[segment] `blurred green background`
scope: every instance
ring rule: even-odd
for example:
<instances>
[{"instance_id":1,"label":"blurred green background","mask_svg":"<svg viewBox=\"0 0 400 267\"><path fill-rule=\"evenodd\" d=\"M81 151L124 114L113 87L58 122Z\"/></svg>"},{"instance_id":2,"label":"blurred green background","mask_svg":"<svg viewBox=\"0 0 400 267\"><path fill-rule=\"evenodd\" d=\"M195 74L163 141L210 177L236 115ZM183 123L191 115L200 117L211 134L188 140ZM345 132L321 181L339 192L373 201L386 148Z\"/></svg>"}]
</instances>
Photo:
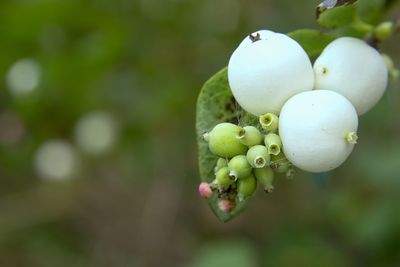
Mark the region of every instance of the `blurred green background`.
<instances>
[{"instance_id":1,"label":"blurred green background","mask_svg":"<svg viewBox=\"0 0 400 267\"><path fill-rule=\"evenodd\" d=\"M263 27L284 33L300 28L317 28L314 17L318 1L260 0L28 0L1 0L0 8L0 267L58 267L109 266L113 267L178 266L201 267L306 266L400 266L400 101L399 82L392 82L380 104L360 119L360 141L350 158L342 167L328 174L313 175L300 172L293 180L278 180L274 194L266 195L259 191L244 214L225 224L219 223L197 193L198 177L194 124L196 97L204 81L227 64L230 54L247 33ZM382 50L392 56L397 65L400 61L400 35L383 44ZM388 13L392 19L400 17L399 9Z\"/></svg>"}]
</instances>

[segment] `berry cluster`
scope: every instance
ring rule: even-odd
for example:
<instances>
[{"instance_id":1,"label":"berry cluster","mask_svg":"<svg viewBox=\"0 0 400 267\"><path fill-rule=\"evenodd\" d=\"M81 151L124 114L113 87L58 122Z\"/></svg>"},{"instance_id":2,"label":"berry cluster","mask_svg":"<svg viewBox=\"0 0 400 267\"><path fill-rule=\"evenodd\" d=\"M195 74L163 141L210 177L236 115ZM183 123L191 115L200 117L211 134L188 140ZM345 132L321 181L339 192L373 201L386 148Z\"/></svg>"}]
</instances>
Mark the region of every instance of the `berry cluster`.
<instances>
[{"instance_id":1,"label":"berry cluster","mask_svg":"<svg viewBox=\"0 0 400 267\"><path fill-rule=\"evenodd\" d=\"M272 112L279 115L279 134L282 140L284 152L289 161L295 166L303 170L311 172L324 172L332 170L341 165L348 157L352 151L357 140L358 116L364 114L375 106L383 95L387 87L389 70L383 56L375 49L362 40L351 37L340 37L328 44L313 64L302 47L297 42L286 35L266 30L261 30L245 38L231 56L228 66L228 78L230 87L236 100L244 110L253 115L258 115Z\"/></svg>"},{"instance_id":2,"label":"berry cluster","mask_svg":"<svg viewBox=\"0 0 400 267\"><path fill-rule=\"evenodd\" d=\"M277 133L279 123L276 115L272 113L268 113L259 117L260 124L258 128L254 126L247 126L241 127L234 124L225 122L217 125L209 132L203 135L204 140L208 142L209 148L212 153L218 157L214 170L215 175L214 180L210 183L202 182L199 187L199 192L202 197L207 198L211 197L214 192L218 195L219 200L218 205L221 210L225 212L231 211L235 206L237 201L242 201L253 195L258 183L262 186L265 192L269 193L273 191L274 172L283 173L288 177L292 177L295 172L291 164L286 158L282 150L282 143L281 139Z\"/></svg>"},{"instance_id":3,"label":"berry cluster","mask_svg":"<svg viewBox=\"0 0 400 267\"><path fill-rule=\"evenodd\" d=\"M209 198L215 191L218 195L220 209L225 212L229 212L235 207L235 203L253 195L258 181L268 193L273 190L274 171L284 173L288 176L294 175L294 167L311 172L325 172L335 169L347 159L357 142L358 116L364 114L376 105L386 90L389 72L383 56L375 49L363 41L352 37L342 37L335 40L327 46L313 64L304 50L297 42L286 35L266 30L262 30L249 35L243 40L231 56L228 66L228 81L235 100L248 113L259 117L260 125L240 127L231 123L220 123L203 136L208 141L210 152L219 157L215 170L215 179L210 183L201 183L199 188L200 196ZM264 128L265 134L258 130Z\"/></svg>"}]
</instances>

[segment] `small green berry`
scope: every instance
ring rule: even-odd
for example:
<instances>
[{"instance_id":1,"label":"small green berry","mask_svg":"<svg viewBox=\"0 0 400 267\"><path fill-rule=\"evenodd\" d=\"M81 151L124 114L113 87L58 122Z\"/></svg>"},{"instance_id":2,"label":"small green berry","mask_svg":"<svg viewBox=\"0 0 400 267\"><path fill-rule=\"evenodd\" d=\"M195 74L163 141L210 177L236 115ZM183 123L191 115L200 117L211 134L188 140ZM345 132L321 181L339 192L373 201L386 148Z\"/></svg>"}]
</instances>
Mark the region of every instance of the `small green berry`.
<instances>
[{"instance_id":1,"label":"small green berry","mask_svg":"<svg viewBox=\"0 0 400 267\"><path fill-rule=\"evenodd\" d=\"M278 173L287 173L291 168L292 170L292 165L288 162L283 162L278 164L277 163L275 170Z\"/></svg>"},{"instance_id":2,"label":"small green berry","mask_svg":"<svg viewBox=\"0 0 400 267\"><path fill-rule=\"evenodd\" d=\"M272 155L271 158L270 167L275 170L279 173L284 173L289 170L289 169L292 165L286 157L284 153L282 151L280 154L276 155Z\"/></svg>"},{"instance_id":3,"label":"small green berry","mask_svg":"<svg viewBox=\"0 0 400 267\"><path fill-rule=\"evenodd\" d=\"M266 147L262 145L257 145L252 147L248 150L248 151L246 156L248 161L253 168L262 168L269 164L270 162L270 158L271 158Z\"/></svg>"},{"instance_id":4,"label":"small green berry","mask_svg":"<svg viewBox=\"0 0 400 267\"><path fill-rule=\"evenodd\" d=\"M396 27L395 27L394 23L390 22L391 21L387 21L381 23L376 27L374 32L377 39L381 41L385 40L391 37L394 32Z\"/></svg>"},{"instance_id":5,"label":"small green berry","mask_svg":"<svg viewBox=\"0 0 400 267\"><path fill-rule=\"evenodd\" d=\"M229 171L228 167L222 167L221 169L216 172L216 177L214 183L220 188L226 189L227 188L234 182L234 178L233 180L232 177L229 176Z\"/></svg>"},{"instance_id":6,"label":"small green berry","mask_svg":"<svg viewBox=\"0 0 400 267\"><path fill-rule=\"evenodd\" d=\"M281 152L282 144L281 138L277 134L273 133L270 133L266 135L264 141L266 146L268 150L268 153L273 155L277 155Z\"/></svg>"},{"instance_id":7,"label":"small green berry","mask_svg":"<svg viewBox=\"0 0 400 267\"><path fill-rule=\"evenodd\" d=\"M252 126L246 126L242 128L241 127L237 136L237 137L241 142L243 144L249 147L257 145L262 144L263 138L262 134L261 133L256 127Z\"/></svg>"},{"instance_id":8,"label":"small green berry","mask_svg":"<svg viewBox=\"0 0 400 267\"><path fill-rule=\"evenodd\" d=\"M287 159L283 152L281 152L278 156L272 155L271 160L271 165L270 163L271 168L275 170L277 173L281 173L286 175L287 178L293 178L293 175L294 177L296 171L295 170L293 167L292 163Z\"/></svg>"},{"instance_id":9,"label":"small green berry","mask_svg":"<svg viewBox=\"0 0 400 267\"><path fill-rule=\"evenodd\" d=\"M254 174L259 184L260 183L262 185L265 192L269 193L273 192L274 188L273 183L274 177L274 173L271 168L267 167L263 168L254 169Z\"/></svg>"},{"instance_id":10,"label":"small green berry","mask_svg":"<svg viewBox=\"0 0 400 267\"><path fill-rule=\"evenodd\" d=\"M243 145L236 137L240 129L238 126L231 123L220 123L214 127L212 131L207 134L205 139L208 139L209 147L212 153L220 157L225 158L231 158L237 155L245 153L247 150L247 146Z\"/></svg>"},{"instance_id":11,"label":"small green berry","mask_svg":"<svg viewBox=\"0 0 400 267\"><path fill-rule=\"evenodd\" d=\"M223 158L218 158L216 165L214 168L214 173L215 173L219 172L217 171L224 167L227 167L228 166L228 162L227 159Z\"/></svg>"},{"instance_id":12,"label":"small green berry","mask_svg":"<svg viewBox=\"0 0 400 267\"><path fill-rule=\"evenodd\" d=\"M392 80L396 80L400 75L400 73L399 69L395 68L392 58L386 54L382 54L384 61L387 66L389 73L389 75Z\"/></svg>"},{"instance_id":13,"label":"small green berry","mask_svg":"<svg viewBox=\"0 0 400 267\"><path fill-rule=\"evenodd\" d=\"M239 201L243 201L244 199L253 195L256 189L257 185L257 181L253 174L251 174L251 175L243 179L238 180L237 185L237 189L238 197Z\"/></svg>"},{"instance_id":14,"label":"small green berry","mask_svg":"<svg viewBox=\"0 0 400 267\"><path fill-rule=\"evenodd\" d=\"M274 132L278 129L279 121L278 116L272 113L268 113L263 115L262 114L259 118L259 121L263 129L268 132Z\"/></svg>"},{"instance_id":15,"label":"small green berry","mask_svg":"<svg viewBox=\"0 0 400 267\"><path fill-rule=\"evenodd\" d=\"M245 155L238 155L234 157L228 162L229 174L229 176L235 180L240 179L242 179L248 177L251 173L252 168L247 159Z\"/></svg>"}]
</instances>

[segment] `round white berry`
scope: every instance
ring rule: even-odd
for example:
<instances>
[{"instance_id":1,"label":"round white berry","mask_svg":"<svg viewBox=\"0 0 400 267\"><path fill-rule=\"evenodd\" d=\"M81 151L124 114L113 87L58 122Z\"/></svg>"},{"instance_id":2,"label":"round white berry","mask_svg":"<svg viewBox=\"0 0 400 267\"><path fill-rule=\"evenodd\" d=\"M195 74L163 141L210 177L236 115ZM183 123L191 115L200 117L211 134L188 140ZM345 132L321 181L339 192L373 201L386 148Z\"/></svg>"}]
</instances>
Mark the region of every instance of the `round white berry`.
<instances>
[{"instance_id":1,"label":"round white berry","mask_svg":"<svg viewBox=\"0 0 400 267\"><path fill-rule=\"evenodd\" d=\"M279 114L282 106L290 97L300 92L312 89L314 82L314 76L311 63L307 55L301 46L295 41L286 35L265 30L251 34L245 38L231 56L228 66L228 78L230 87L235 98L242 108L248 112L258 116L269 112Z\"/></svg>"},{"instance_id":2,"label":"round white berry","mask_svg":"<svg viewBox=\"0 0 400 267\"><path fill-rule=\"evenodd\" d=\"M313 172L324 172L334 169L339 166L345 161L352 151L357 138L358 117L355 109L351 103L343 96L335 92L326 90L315 90L298 94L289 99L282 108L279 121L279 132L283 145L283 150L287 158L297 167L306 171Z\"/></svg>"},{"instance_id":3,"label":"round white berry","mask_svg":"<svg viewBox=\"0 0 400 267\"><path fill-rule=\"evenodd\" d=\"M336 91L349 99L356 109L358 114L361 115L368 111L375 106L384 93L388 82L388 72L387 67L380 53L363 41L352 37L343 37L335 40L328 45L314 63L315 81L315 89L320 89Z\"/></svg>"}]
</instances>

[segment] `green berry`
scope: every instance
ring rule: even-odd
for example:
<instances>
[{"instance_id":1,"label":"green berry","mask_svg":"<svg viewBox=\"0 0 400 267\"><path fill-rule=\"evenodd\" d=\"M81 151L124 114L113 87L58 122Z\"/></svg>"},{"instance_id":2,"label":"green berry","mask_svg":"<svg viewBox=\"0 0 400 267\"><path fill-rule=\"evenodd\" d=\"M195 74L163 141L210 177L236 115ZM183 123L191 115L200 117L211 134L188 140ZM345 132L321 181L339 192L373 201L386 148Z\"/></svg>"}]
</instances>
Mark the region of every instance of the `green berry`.
<instances>
[{"instance_id":1,"label":"green berry","mask_svg":"<svg viewBox=\"0 0 400 267\"><path fill-rule=\"evenodd\" d=\"M274 170L278 173L287 173L291 168L292 170L292 166L289 162L286 162L278 164L276 169Z\"/></svg>"},{"instance_id":2,"label":"green berry","mask_svg":"<svg viewBox=\"0 0 400 267\"><path fill-rule=\"evenodd\" d=\"M217 173L221 168L229 166L228 165L228 161L224 158L218 158L216 165L214 169L214 173Z\"/></svg>"},{"instance_id":3,"label":"green berry","mask_svg":"<svg viewBox=\"0 0 400 267\"><path fill-rule=\"evenodd\" d=\"M274 132L278 129L279 121L278 116L272 113L268 113L263 115L262 114L259 118L259 121L263 129L268 132Z\"/></svg>"},{"instance_id":4,"label":"green berry","mask_svg":"<svg viewBox=\"0 0 400 267\"><path fill-rule=\"evenodd\" d=\"M256 189L257 185L257 181L253 174L243 179L238 180L237 185L237 190L239 201L243 201L244 199L253 195Z\"/></svg>"},{"instance_id":5,"label":"green berry","mask_svg":"<svg viewBox=\"0 0 400 267\"><path fill-rule=\"evenodd\" d=\"M379 24L375 29L375 36L378 40L382 41L387 39L390 38L395 30L396 27L395 26L392 22L387 21Z\"/></svg>"},{"instance_id":6,"label":"green berry","mask_svg":"<svg viewBox=\"0 0 400 267\"><path fill-rule=\"evenodd\" d=\"M240 142L236 137L240 129L238 126L231 123L220 123L213 128L212 131L205 135L207 140L208 138L209 147L212 153L220 157L225 158L231 158L237 155L245 153L247 151L247 147Z\"/></svg>"},{"instance_id":7,"label":"green berry","mask_svg":"<svg viewBox=\"0 0 400 267\"><path fill-rule=\"evenodd\" d=\"M286 157L284 153L282 151L280 154L271 156L271 160L270 164L271 168L275 170L280 173L284 173L289 170L289 169L292 165Z\"/></svg>"},{"instance_id":8,"label":"green berry","mask_svg":"<svg viewBox=\"0 0 400 267\"><path fill-rule=\"evenodd\" d=\"M246 156L248 161L253 168L262 168L269 164L270 162L270 156L266 147L262 145L258 145L251 147L248 151Z\"/></svg>"},{"instance_id":9,"label":"green berry","mask_svg":"<svg viewBox=\"0 0 400 267\"><path fill-rule=\"evenodd\" d=\"M221 169L216 172L216 177L214 183L220 188L226 189L227 188L234 182L234 178L233 180L232 177L229 176L229 171L228 167L222 167Z\"/></svg>"},{"instance_id":10,"label":"green berry","mask_svg":"<svg viewBox=\"0 0 400 267\"><path fill-rule=\"evenodd\" d=\"M282 146L282 142L280 136L274 133L270 133L266 135L264 141L267 148L269 154L276 155L280 154Z\"/></svg>"},{"instance_id":11,"label":"green berry","mask_svg":"<svg viewBox=\"0 0 400 267\"><path fill-rule=\"evenodd\" d=\"M270 165L272 169L274 169L277 173L281 173L286 175L287 178L292 178L295 174L296 171L295 170L293 167L292 163L287 159L283 152L276 156L273 155L271 158L271 163Z\"/></svg>"},{"instance_id":12,"label":"green berry","mask_svg":"<svg viewBox=\"0 0 400 267\"><path fill-rule=\"evenodd\" d=\"M259 184L260 183L262 185L265 192L269 193L273 192L274 188L273 183L274 177L274 173L271 168L267 167L263 168L254 169L254 174Z\"/></svg>"},{"instance_id":13,"label":"green berry","mask_svg":"<svg viewBox=\"0 0 400 267\"><path fill-rule=\"evenodd\" d=\"M234 180L241 179L248 177L251 173L252 168L247 159L245 155L238 155L234 157L228 162L229 174L229 176L233 178Z\"/></svg>"},{"instance_id":14,"label":"green berry","mask_svg":"<svg viewBox=\"0 0 400 267\"><path fill-rule=\"evenodd\" d=\"M386 54L382 54L383 59L387 66L389 73L389 75L392 80L396 80L400 75L400 73L399 69L395 68L393 61L390 56L389 56Z\"/></svg>"},{"instance_id":15,"label":"green berry","mask_svg":"<svg viewBox=\"0 0 400 267\"><path fill-rule=\"evenodd\" d=\"M241 127L237 136L237 137L241 142L243 144L249 147L257 145L262 144L263 138L262 134L261 133L256 127L252 126L246 126L242 128Z\"/></svg>"}]
</instances>

